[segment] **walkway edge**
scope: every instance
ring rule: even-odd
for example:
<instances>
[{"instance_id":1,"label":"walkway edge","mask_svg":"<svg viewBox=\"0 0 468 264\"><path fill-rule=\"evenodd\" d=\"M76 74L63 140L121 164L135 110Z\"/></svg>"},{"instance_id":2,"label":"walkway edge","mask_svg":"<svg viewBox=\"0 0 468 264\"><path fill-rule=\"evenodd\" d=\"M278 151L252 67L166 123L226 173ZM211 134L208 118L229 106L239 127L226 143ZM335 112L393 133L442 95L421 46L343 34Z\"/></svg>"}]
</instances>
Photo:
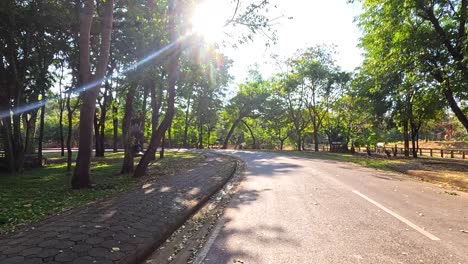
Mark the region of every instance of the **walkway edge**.
<instances>
[{"instance_id":1,"label":"walkway edge","mask_svg":"<svg viewBox=\"0 0 468 264\"><path fill-rule=\"evenodd\" d=\"M181 219L175 219L175 225L168 230L162 230L163 235L162 238L155 241L150 245L146 246L143 248L137 248L134 256L130 256L120 263L128 263L135 264L142 263L156 250L176 231L189 219L202 208L209 201L211 197L217 193L226 185L236 172L239 168L239 161L235 157L228 155L220 154L216 154L222 156L227 156L235 160L235 165L229 173L229 176L224 178L221 184L210 190L208 194L202 197L194 207L189 210L184 214L179 215Z\"/></svg>"}]
</instances>

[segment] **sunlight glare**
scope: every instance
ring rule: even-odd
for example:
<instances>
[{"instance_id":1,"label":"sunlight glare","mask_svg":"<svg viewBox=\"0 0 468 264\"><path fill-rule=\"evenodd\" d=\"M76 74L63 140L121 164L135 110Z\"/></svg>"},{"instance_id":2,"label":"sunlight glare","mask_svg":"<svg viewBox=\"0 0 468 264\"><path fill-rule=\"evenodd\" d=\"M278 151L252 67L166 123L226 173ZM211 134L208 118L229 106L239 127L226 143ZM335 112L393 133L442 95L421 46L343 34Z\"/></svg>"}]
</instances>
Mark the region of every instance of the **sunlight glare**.
<instances>
[{"instance_id":1,"label":"sunlight glare","mask_svg":"<svg viewBox=\"0 0 468 264\"><path fill-rule=\"evenodd\" d=\"M203 36L207 41L214 42L219 42L223 36L223 29L228 18L226 15L226 7L222 3L225 1L213 0L206 0L195 7L192 19L192 25L194 32Z\"/></svg>"}]
</instances>

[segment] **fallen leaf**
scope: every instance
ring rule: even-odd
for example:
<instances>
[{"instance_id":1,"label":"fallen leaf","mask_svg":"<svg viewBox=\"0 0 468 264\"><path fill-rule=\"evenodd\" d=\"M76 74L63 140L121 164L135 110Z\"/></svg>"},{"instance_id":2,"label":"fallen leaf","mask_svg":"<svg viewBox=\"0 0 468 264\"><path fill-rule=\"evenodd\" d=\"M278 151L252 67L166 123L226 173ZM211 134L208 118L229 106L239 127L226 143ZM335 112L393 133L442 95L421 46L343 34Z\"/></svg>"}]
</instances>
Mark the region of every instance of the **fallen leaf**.
<instances>
[{"instance_id":1,"label":"fallen leaf","mask_svg":"<svg viewBox=\"0 0 468 264\"><path fill-rule=\"evenodd\" d=\"M118 247L112 247L111 252L119 252L120 250L120 248Z\"/></svg>"}]
</instances>

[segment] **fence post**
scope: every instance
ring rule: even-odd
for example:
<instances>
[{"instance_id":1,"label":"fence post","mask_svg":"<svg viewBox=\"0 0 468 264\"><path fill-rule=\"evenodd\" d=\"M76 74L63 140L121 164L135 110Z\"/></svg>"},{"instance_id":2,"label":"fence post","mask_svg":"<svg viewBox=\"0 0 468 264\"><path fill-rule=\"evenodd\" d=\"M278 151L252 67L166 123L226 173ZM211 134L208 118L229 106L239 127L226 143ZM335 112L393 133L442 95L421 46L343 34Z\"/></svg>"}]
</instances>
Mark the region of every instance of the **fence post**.
<instances>
[{"instance_id":1,"label":"fence post","mask_svg":"<svg viewBox=\"0 0 468 264\"><path fill-rule=\"evenodd\" d=\"M451 155L450 153L452 159L453 157L454 159L454 152L455 151L451 150Z\"/></svg>"},{"instance_id":2,"label":"fence post","mask_svg":"<svg viewBox=\"0 0 468 264\"><path fill-rule=\"evenodd\" d=\"M422 149L421 148L419 149L420 155L420 156L424 155L422 153Z\"/></svg>"},{"instance_id":3,"label":"fence post","mask_svg":"<svg viewBox=\"0 0 468 264\"><path fill-rule=\"evenodd\" d=\"M440 151L442 159L444 157L444 153L442 148Z\"/></svg>"},{"instance_id":4,"label":"fence post","mask_svg":"<svg viewBox=\"0 0 468 264\"><path fill-rule=\"evenodd\" d=\"M433 157L433 151L434 150L430 149L430 157Z\"/></svg>"},{"instance_id":5,"label":"fence post","mask_svg":"<svg viewBox=\"0 0 468 264\"><path fill-rule=\"evenodd\" d=\"M465 159L465 151L462 151L462 159Z\"/></svg>"},{"instance_id":6,"label":"fence post","mask_svg":"<svg viewBox=\"0 0 468 264\"><path fill-rule=\"evenodd\" d=\"M358 150L360 153L361 151L361 147L359 145Z\"/></svg>"}]
</instances>

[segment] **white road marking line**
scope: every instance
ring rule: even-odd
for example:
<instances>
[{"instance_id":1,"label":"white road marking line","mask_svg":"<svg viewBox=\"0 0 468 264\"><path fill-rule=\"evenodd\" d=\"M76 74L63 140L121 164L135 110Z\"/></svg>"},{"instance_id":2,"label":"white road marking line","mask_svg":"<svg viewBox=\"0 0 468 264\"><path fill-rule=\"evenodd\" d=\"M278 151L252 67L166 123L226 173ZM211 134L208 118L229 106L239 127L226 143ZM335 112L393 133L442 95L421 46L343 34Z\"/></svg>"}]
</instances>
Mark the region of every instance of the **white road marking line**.
<instances>
[{"instance_id":1,"label":"white road marking line","mask_svg":"<svg viewBox=\"0 0 468 264\"><path fill-rule=\"evenodd\" d=\"M221 230L221 229L225 223L225 221L222 217L219 222L216 225L205 244L193 262L195 264L201 264L204 262L207 255L209 251L213 245Z\"/></svg>"},{"instance_id":2,"label":"white road marking line","mask_svg":"<svg viewBox=\"0 0 468 264\"><path fill-rule=\"evenodd\" d=\"M392 211L388 209L382 205L363 194L356 190L351 191L360 196L384 211L401 221L427 237L432 240L440 240L439 238L435 236L421 228L411 222L405 218Z\"/></svg>"}]
</instances>

